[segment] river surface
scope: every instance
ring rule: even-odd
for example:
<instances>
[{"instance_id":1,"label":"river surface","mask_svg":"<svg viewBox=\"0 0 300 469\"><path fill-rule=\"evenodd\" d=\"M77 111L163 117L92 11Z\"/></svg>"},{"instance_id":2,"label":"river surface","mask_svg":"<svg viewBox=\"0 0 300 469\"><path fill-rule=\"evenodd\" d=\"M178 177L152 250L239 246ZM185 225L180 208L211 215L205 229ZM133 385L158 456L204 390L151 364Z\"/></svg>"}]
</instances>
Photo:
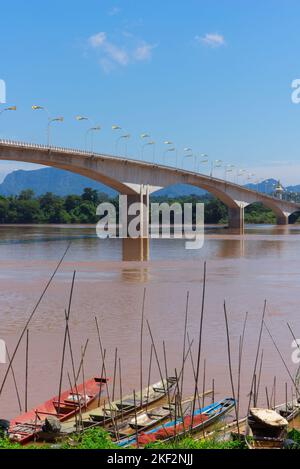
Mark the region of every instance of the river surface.
<instances>
[{"instance_id":1,"label":"river surface","mask_svg":"<svg viewBox=\"0 0 300 469\"><path fill-rule=\"evenodd\" d=\"M206 363L205 388L211 388L213 378L215 382L216 399L233 395L229 379L223 303L226 299L229 322L234 379L236 385L238 346L246 311L248 312L241 375L241 406L245 410L253 370L264 300L267 300L266 322L291 372L295 373L297 366L292 360L292 337L287 326L288 321L296 334L300 338L300 225L285 227L259 226L247 227L244 236L237 235L219 227L206 228L204 247L198 250L186 250L184 240L151 240L151 261L143 263L121 261L121 244L119 240L98 240L93 226L0 226L0 338L5 340L11 354L26 321L69 241L73 241L69 251L29 326L29 351L28 404L30 408L57 394L64 332L64 311L67 306L73 270L76 274L70 321L70 328L75 361L78 366L82 347L89 338L84 364L85 377L101 374L101 362L94 318L98 317L104 347L106 351L108 376L113 377L115 347L121 357L123 394L139 388L140 371L139 341L143 291L146 286L145 318L149 321L163 371L163 341L165 341L169 374L179 373L181 369L186 297L189 291L188 326L195 362L198 337L202 290L203 264L207 260L207 280L205 301L200 385L202 389L204 358ZM292 383L268 334L264 331L262 339L263 358L258 403L266 405L266 386L271 396L274 377L276 375L276 404L285 400L285 383L288 382L288 398L292 398ZM9 418L19 414L18 404L11 374L0 398L0 418ZM25 341L22 340L13 366L23 407L25 374ZM145 323L144 338L144 386L147 382L150 343L149 334ZM189 359L185 371L184 394L193 394L193 370ZM153 364L151 382L159 379L158 366ZM7 366L0 363L0 380L2 380ZM69 355L64 368L72 375ZM65 372L63 388L68 388L68 380Z\"/></svg>"}]
</instances>

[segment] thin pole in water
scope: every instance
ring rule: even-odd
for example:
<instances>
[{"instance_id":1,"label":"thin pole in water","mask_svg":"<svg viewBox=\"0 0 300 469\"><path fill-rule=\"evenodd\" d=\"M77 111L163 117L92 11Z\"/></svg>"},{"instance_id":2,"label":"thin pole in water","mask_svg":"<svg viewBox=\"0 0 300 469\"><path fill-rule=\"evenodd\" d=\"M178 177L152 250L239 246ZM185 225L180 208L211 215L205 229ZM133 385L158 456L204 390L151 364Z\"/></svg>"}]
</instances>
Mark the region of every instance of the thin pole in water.
<instances>
[{"instance_id":1,"label":"thin pole in water","mask_svg":"<svg viewBox=\"0 0 300 469\"><path fill-rule=\"evenodd\" d=\"M234 404L236 416L237 425L238 435L240 435L239 423L238 418L237 403L235 398L235 394L232 369L231 359L230 338L229 332L228 321L226 306L226 302L224 300L224 313L226 330L227 340L227 345L228 361L230 377L232 392L232 396L234 400Z\"/></svg>"},{"instance_id":2,"label":"thin pole in water","mask_svg":"<svg viewBox=\"0 0 300 469\"><path fill-rule=\"evenodd\" d=\"M204 313L205 296L206 284L206 260L204 263L203 281L202 298L202 302L200 316L199 330L198 347L197 363L196 368L196 376L193 403L192 409L191 424L191 430L193 426L195 408L199 377L200 363L201 356L202 338L203 323Z\"/></svg>"},{"instance_id":3,"label":"thin pole in water","mask_svg":"<svg viewBox=\"0 0 300 469\"><path fill-rule=\"evenodd\" d=\"M63 261L70 247L71 243L69 243L62 256L50 278L47 283L40 296L25 325L18 340L17 344L11 357L11 358L10 362L3 379L0 389L0 396L1 396L5 384L10 370L23 337L36 311L42 300L52 281L55 275Z\"/></svg>"},{"instance_id":4,"label":"thin pole in water","mask_svg":"<svg viewBox=\"0 0 300 469\"><path fill-rule=\"evenodd\" d=\"M116 378L117 364L118 354L118 350L116 346L115 351L114 368L113 382L112 397L112 401L116 400L115 399L115 392Z\"/></svg>"},{"instance_id":5,"label":"thin pole in water","mask_svg":"<svg viewBox=\"0 0 300 469\"><path fill-rule=\"evenodd\" d=\"M144 321L145 303L146 293L146 289L145 287L143 293L142 312L141 318L140 337L140 406L142 406L142 402L143 398L142 393L143 395L143 337Z\"/></svg>"},{"instance_id":6,"label":"thin pole in water","mask_svg":"<svg viewBox=\"0 0 300 469\"><path fill-rule=\"evenodd\" d=\"M189 291L187 291L186 305L185 312L184 331L183 345L182 364L182 369L181 384L181 388L180 393L181 391L181 397L183 394L184 374L184 365L185 351L186 345L187 325L188 318L189 298Z\"/></svg>"},{"instance_id":7,"label":"thin pole in water","mask_svg":"<svg viewBox=\"0 0 300 469\"><path fill-rule=\"evenodd\" d=\"M26 348L25 367L25 412L29 411L28 410L28 369L29 351L29 331L27 328L26 335Z\"/></svg>"}]
</instances>

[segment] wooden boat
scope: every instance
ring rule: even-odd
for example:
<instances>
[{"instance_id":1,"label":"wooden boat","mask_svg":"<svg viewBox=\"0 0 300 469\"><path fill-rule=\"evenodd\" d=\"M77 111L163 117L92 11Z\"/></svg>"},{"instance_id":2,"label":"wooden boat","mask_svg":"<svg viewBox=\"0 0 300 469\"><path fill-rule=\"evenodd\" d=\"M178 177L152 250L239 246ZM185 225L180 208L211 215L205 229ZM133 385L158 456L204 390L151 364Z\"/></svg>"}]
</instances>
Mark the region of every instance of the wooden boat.
<instances>
[{"instance_id":1,"label":"wooden boat","mask_svg":"<svg viewBox=\"0 0 300 469\"><path fill-rule=\"evenodd\" d=\"M130 437L146 431L160 424L170 417L172 410L171 406L163 406L155 407L151 409L138 412L134 418L132 415L124 421L119 422L114 426L109 427L107 430L111 436L114 441L119 441L125 438L129 438Z\"/></svg>"},{"instance_id":2,"label":"wooden boat","mask_svg":"<svg viewBox=\"0 0 300 469\"><path fill-rule=\"evenodd\" d=\"M60 403L58 395L51 399L31 410L20 415L11 421L8 432L9 438L22 444L27 443L32 440L37 433L41 431L46 417L49 416L55 416L61 423L82 410L86 410L93 401L98 397L101 392L103 384L107 381L105 379L95 377L77 386L76 392L72 389L62 392L60 398Z\"/></svg>"},{"instance_id":3,"label":"wooden boat","mask_svg":"<svg viewBox=\"0 0 300 469\"><path fill-rule=\"evenodd\" d=\"M222 400L196 410L194 413L193 419L190 415L185 416L184 418L170 419L164 424L153 429L142 433L140 435L121 440L117 443L119 447L124 447L136 445L142 446L150 442L161 441L169 441L186 436L188 434L196 433L211 425L223 416L233 408L235 404L234 398L226 398ZM193 421L193 426L191 427Z\"/></svg>"},{"instance_id":4,"label":"wooden boat","mask_svg":"<svg viewBox=\"0 0 300 469\"><path fill-rule=\"evenodd\" d=\"M143 389L142 393L142 397L140 392L128 395L123 398L110 403L105 406L93 410L89 415L91 420L94 422L108 423L113 420L129 414L146 406L148 406L158 401L166 396L176 384L176 377L170 377Z\"/></svg>"},{"instance_id":5,"label":"wooden boat","mask_svg":"<svg viewBox=\"0 0 300 469\"><path fill-rule=\"evenodd\" d=\"M287 436L288 423L287 419L274 410L258 408L251 408L247 420L247 426L246 430L245 441L249 449L281 449Z\"/></svg>"}]
</instances>

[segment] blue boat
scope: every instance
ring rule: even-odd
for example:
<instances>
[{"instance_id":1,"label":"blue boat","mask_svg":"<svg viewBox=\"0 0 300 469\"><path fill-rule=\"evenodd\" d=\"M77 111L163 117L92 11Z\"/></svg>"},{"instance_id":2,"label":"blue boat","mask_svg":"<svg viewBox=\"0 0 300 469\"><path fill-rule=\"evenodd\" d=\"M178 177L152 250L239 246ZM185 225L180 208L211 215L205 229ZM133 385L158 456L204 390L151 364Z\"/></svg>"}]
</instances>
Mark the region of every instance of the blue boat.
<instances>
[{"instance_id":1,"label":"blue boat","mask_svg":"<svg viewBox=\"0 0 300 469\"><path fill-rule=\"evenodd\" d=\"M175 438L179 438L187 434L198 432L204 428L214 423L231 410L235 405L235 400L232 398L226 398L216 402L202 408L197 409L194 413L194 417L198 416L202 414L209 418L197 424L193 423L193 428L187 428L182 431L179 431L176 436L172 435L171 436L166 433L166 438L162 441L169 441ZM179 424L183 422L183 419L178 417L176 420L171 420L167 422L163 425L161 425L143 433L145 435L150 435L155 433L162 429L167 429L171 427L175 427ZM128 438L123 439L116 443L120 447L125 447L133 445L137 443L137 436L135 435Z\"/></svg>"}]
</instances>

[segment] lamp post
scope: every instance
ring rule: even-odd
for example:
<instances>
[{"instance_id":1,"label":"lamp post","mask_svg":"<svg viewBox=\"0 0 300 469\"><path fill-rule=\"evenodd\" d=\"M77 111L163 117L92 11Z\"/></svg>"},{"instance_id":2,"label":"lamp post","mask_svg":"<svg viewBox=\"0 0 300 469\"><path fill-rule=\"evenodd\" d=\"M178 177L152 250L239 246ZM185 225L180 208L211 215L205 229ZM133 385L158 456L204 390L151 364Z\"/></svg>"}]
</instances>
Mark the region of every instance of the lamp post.
<instances>
[{"instance_id":1,"label":"lamp post","mask_svg":"<svg viewBox=\"0 0 300 469\"><path fill-rule=\"evenodd\" d=\"M118 132L123 130L121 126L115 124L111 126L113 127L112 128L113 132ZM121 137L118 137L115 142L115 152L117 156L118 147L118 144Z\"/></svg>"},{"instance_id":2,"label":"lamp post","mask_svg":"<svg viewBox=\"0 0 300 469\"><path fill-rule=\"evenodd\" d=\"M99 126L90 127L92 128L87 129L86 134L85 141L87 141L87 137L90 132L91 134L91 153L93 153L93 146L94 142L93 135L94 137L94 132L98 132L101 131L101 126L97 125Z\"/></svg>"},{"instance_id":3,"label":"lamp post","mask_svg":"<svg viewBox=\"0 0 300 469\"><path fill-rule=\"evenodd\" d=\"M239 184L239 178L243 176L245 174L246 170L242 169L240 169L237 171L236 178L237 184Z\"/></svg>"},{"instance_id":4,"label":"lamp post","mask_svg":"<svg viewBox=\"0 0 300 469\"><path fill-rule=\"evenodd\" d=\"M99 125L95 125L93 121L88 117L80 115L78 115L74 118L78 121L87 121L91 123L92 127L88 128L85 133L85 137L84 146L86 152L87 150L87 141L89 133L91 133L91 152L93 152L93 136L95 131L99 131L101 130L101 126Z\"/></svg>"},{"instance_id":5,"label":"lamp post","mask_svg":"<svg viewBox=\"0 0 300 469\"><path fill-rule=\"evenodd\" d=\"M88 117L80 115L77 115L75 118L76 120L80 122L83 121L90 121L90 119ZM87 151L87 131L85 134L84 146L84 150Z\"/></svg>"},{"instance_id":6,"label":"lamp post","mask_svg":"<svg viewBox=\"0 0 300 469\"><path fill-rule=\"evenodd\" d=\"M143 140L151 138L150 134L145 132L140 135L140 138ZM143 153L144 149L147 144L147 142L145 143L143 143L141 147L141 158L143 161Z\"/></svg>"},{"instance_id":7,"label":"lamp post","mask_svg":"<svg viewBox=\"0 0 300 469\"><path fill-rule=\"evenodd\" d=\"M169 152L174 152L175 150L176 152L175 147L171 147L172 144L173 146L173 142L169 140L165 140L167 141L164 141L164 145L167 145L168 146L163 153L163 164L165 165L166 154Z\"/></svg>"},{"instance_id":8,"label":"lamp post","mask_svg":"<svg viewBox=\"0 0 300 469\"><path fill-rule=\"evenodd\" d=\"M151 141L144 143L142 147L142 160L144 159L143 154L144 156L144 148L147 146L153 146L152 162L154 163L155 159L155 146L156 142L154 141Z\"/></svg>"},{"instance_id":9,"label":"lamp post","mask_svg":"<svg viewBox=\"0 0 300 469\"><path fill-rule=\"evenodd\" d=\"M235 167L234 165L230 164L231 165L226 165L225 168L225 175L224 173L225 178L224 176L225 181L227 181L227 174L231 172L233 172L233 170Z\"/></svg>"},{"instance_id":10,"label":"lamp post","mask_svg":"<svg viewBox=\"0 0 300 469\"><path fill-rule=\"evenodd\" d=\"M164 157L163 162L164 166L166 163L166 154L169 152L176 152L176 148L174 147L169 147L171 148L167 148L164 153Z\"/></svg>"},{"instance_id":11,"label":"lamp post","mask_svg":"<svg viewBox=\"0 0 300 469\"><path fill-rule=\"evenodd\" d=\"M222 166L222 160L214 160L216 161L212 161L211 166L211 170L210 177L214 176L213 175L213 172L214 168L218 168Z\"/></svg>"},{"instance_id":12,"label":"lamp post","mask_svg":"<svg viewBox=\"0 0 300 469\"><path fill-rule=\"evenodd\" d=\"M118 149L118 144L122 139L127 140L132 136L128 133L127 133L125 134L124 134L118 137L117 141L116 142L116 153ZM125 156L127 156L127 142L125 142Z\"/></svg>"},{"instance_id":13,"label":"lamp post","mask_svg":"<svg viewBox=\"0 0 300 469\"><path fill-rule=\"evenodd\" d=\"M52 123L57 122L62 122L64 121L64 117L63 116L59 116L59 117L52 118L48 120L47 133L47 146L50 147L51 131L51 127Z\"/></svg>"},{"instance_id":14,"label":"lamp post","mask_svg":"<svg viewBox=\"0 0 300 469\"><path fill-rule=\"evenodd\" d=\"M184 160L187 158L193 158L193 153L191 148L189 147L185 147L183 151L186 153L183 154L182 161L182 166L184 170Z\"/></svg>"},{"instance_id":15,"label":"lamp post","mask_svg":"<svg viewBox=\"0 0 300 469\"><path fill-rule=\"evenodd\" d=\"M199 162L198 166L196 167L196 171L199 172L200 172L200 164L204 164L208 163L209 159L208 160L208 155L204 153L202 153L201 155L200 153L200 158L202 158Z\"/></svg>"},{"instance_id":16,"label":"lamp post","mask_svg":"<svg viewBox=\"0 0 300 469\"><path fill-rule=\"evenodd\" d=\"M32 108L32 110L36 111L37 110L41 110L47 113L48 117L47 130L47 146L50 147L50 143L51 137L50 133L51 131L51 124L54 122L62 122L64 121L64 117L60 116L59 117L51 118L50 114L48 110L48 109L43 106L37 105L33 105Z\"/></svg>"}]
</instances>

